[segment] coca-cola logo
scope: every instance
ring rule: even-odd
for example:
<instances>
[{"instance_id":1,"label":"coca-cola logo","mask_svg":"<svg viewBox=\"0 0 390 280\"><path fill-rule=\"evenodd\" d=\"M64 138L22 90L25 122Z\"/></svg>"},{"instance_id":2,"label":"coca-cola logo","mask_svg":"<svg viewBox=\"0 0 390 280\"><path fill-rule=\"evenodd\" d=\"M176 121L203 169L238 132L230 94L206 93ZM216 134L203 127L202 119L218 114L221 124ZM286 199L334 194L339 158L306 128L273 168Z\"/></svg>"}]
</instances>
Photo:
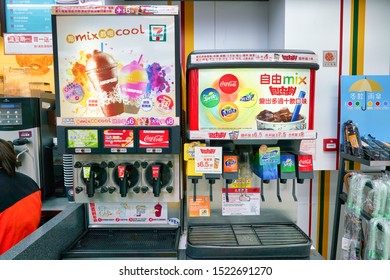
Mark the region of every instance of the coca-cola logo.
<instances>
[{"instance_id":1,"label":"coca-cola logo","mask_svg":"<svg viewBox=\"0 0 390 280\"><path fill-rule=\"evenodd\" d=\"M311 159L303 159L305 160L300 160L299 163L299 165L305 166L312 165L312 163Z\"/></svg>"},{"instance_id":2,"label":"coca-cola logo","mask_svg":"<svg viewBox=\"0 0 390 280\"><path fill-rule=\"evenodd\" d=\"M152 136L150 135L146 135L144 138L144 142L153 143L160 143L164 141L162 140L164 140L162 135L156 135Z\"/></svg>"},{"instance_id":3,"label":"coca-cola logo","mask_svg":"<svg viewBox=\"0 0 390 280\"><path fill-rule=\"evenodd\" d=\"M141 148L148 148L152 147L161 148L168 148L169 146L169 132L166 130L158 130L154 131L146 130L140 130L139 139L139 144Z\"/></svg>"},{"instance_id":4,"label":"coca-cola logo","mask_svg":"<svg viewBox=\"0 0 390 280\"><path fill-rule=\"evenodd\" d=\"M298 168L300 172L311 172L313 170L313 166L312 157L310 156L300 156L300 158L298 158Z\"/></svg>"},{"instance_id":5,"label":"coca-cola logo","mask_svg":"<svg viewBox=\"0 0 390 280\"><path fill-rule=\"evenodd\" d=\"M236 76L232 74L226 74L222 76L219 81L219 87L223 93L230 94L231 94L237 91L239 84L239 82Z\"/></svg>"}]
</instances>

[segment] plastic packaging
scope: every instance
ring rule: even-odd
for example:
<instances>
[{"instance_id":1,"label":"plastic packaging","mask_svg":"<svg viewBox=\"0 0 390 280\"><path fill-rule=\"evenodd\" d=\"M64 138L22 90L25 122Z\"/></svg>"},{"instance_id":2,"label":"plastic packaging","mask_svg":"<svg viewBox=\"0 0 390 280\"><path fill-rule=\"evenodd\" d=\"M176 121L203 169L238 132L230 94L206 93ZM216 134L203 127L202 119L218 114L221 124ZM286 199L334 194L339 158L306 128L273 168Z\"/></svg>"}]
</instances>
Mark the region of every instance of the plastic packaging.
<instances>
[{"instance_id":1,"label":"plastic packaging","mask_svg":"<svg viewBox=\"0 0 390 280\"><path fill-rule=\"evenodd\" d=\"M374 218L370 220L369 227L369 232L367 236L367 244L365 252L366 259L371 260L389 260L390 254L390 247L389 249L390 241L390 221L386 219L382 218Z\"/></svg>"},{"instance_id":2,"label":"plastic packaging","mask_svg":"<svg viewBox=\"0 0 390 280\"><path fill-rule=\"evenodd\" d=\"M344 123L342 127L343 131L343 144L344 152L351 155L358 157L363 157L364 155L359 131L357 125L352 122L352 120L349 120Z\"/></svg>"},{"instance_id":3,"label":"plastic packaging","mask_svg":"<svg viewBox=\"0 0 390 280\"><path fill-rule=\"evenodd\" d=\"M388 190L387 189L387 184L385 184L385 181L381 178L379 178L371 181L371 186L366 194L363 209L370 215L374 218L381 217L383 217L386 211L387 195Z\"/></svg>"},{"instance_id":4,"label":"plastic packaging","mask_svg":"<svg viewBox=\"0 0 390 280\"><path fill-rule=\"evenodd\" d=\"M351 173L349 186L348 191L348 197L345 210L344 223L344 234L342 240L342 258L345 260L358 260L362 259L363 255L362 253L364 236L363 238L362 221L363 217L362 214L363 206L366 201L364 194L364 190L367 185L371 183L371 176L357 172L352 174Z\"/></svg>"}]
</instances>

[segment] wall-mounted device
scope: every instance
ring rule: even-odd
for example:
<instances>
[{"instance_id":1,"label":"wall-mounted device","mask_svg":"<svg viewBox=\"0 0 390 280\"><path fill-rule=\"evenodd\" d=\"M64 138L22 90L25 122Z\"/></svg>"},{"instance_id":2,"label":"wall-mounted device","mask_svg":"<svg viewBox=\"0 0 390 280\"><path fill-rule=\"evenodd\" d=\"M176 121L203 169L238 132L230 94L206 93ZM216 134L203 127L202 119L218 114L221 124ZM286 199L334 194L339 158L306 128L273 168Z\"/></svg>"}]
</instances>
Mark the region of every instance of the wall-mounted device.
<instances>
[{"instance_id":1,"label":"wall-mounted device","mask_svg":"<svg viewBox=\"0 0 390 280\"><path fill-rule=\"evenodd\" d=\"M56 135L55 119L54 108L55 110L54 99L30 97L8 97L4 98L0 98L0 124L1 138L12 142L17 155L18 165L18 171L27 175L37 182L42 191L42 198L44 199L54 195L53 158L53 139Z\"/></svg>"}]
</instances>

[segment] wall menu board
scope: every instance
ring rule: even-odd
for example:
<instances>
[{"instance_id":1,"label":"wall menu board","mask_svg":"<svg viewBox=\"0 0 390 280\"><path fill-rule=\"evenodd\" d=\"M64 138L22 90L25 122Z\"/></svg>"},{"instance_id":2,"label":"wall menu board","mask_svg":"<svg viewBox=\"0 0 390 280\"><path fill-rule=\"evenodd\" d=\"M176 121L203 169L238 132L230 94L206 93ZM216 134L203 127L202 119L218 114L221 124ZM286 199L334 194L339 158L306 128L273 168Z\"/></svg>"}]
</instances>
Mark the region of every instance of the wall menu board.
<instances>
[{"instance_id":1,"label":"wall menu board","mask_svg":"<svg viewBox=\"0 0 390 280\"><path fill-rule=\"evenodd\" d=\"M43 33L52 31L51 22L51 7L56 4L56 0L5 0L4 8L5 12L5 33Z\"/></svg>"}]
</instances>

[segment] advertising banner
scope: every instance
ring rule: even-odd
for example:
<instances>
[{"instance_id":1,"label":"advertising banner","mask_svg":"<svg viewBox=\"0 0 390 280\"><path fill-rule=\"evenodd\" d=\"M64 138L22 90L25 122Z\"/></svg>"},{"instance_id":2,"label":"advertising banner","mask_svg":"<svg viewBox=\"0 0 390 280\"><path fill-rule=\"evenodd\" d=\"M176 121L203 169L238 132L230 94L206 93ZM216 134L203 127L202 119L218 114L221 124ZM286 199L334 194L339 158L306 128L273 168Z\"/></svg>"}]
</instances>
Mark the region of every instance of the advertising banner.
<instances>
[{"instance_id":1,"label":"advertising banner","mask_svg":"<svg viewBox=\"0 0 390 280\"><path fill-rule=\"evenodd\" d=\"M86 15L76 15L56 16L56 44L58 72L58 95L60 114L58 125L98 126L102 125L119 126L127 125L136 126L141 125L166 126L179 125L176 113L176 88L175 29L174 16L166 15L131 15L121 16L100 14Z\"/></svg>"},{"instance_id":2,"label":"advertising banner","mask_svg":"<svg viewBox=\"0 0 390 280\"><path fill-rule=\"evenodd\" d=\"M136 203L124 202L119 204L115 203L89 203L89 220L91 224L149 224L147 225L156 224L168 224L168 209L166 203Z\"/></svg>"},{"instance_id":3,"label":"advertising banner","mask_svg":"<svg viewBox=\"0 0 390 280\"><path fill-rule=\"evenodd\" d=\"M340 124L341 128L346 121L351 120L357 127L361 136L366 137L370 135L378 140L390 143L390 124L389 120L390 112L390 75L372 75L370 76L341 76L341 100L340 111L341 109ZM340 139L342 142L343 137Z\"/></svg>"},{"instance_id":4,"label":"advertising banner","mask_svg":"<svg viewBox=\"0 0 390 280\"><path fill-rule=\"evenodd\" d=\"M310 126L309 113L310 109L310 69L245 68L233 68L229 69L199 69L199 103L199 130L216 130L225 129L242 131L243 130L307 130Z\"/></svg>"}]
</instances>

